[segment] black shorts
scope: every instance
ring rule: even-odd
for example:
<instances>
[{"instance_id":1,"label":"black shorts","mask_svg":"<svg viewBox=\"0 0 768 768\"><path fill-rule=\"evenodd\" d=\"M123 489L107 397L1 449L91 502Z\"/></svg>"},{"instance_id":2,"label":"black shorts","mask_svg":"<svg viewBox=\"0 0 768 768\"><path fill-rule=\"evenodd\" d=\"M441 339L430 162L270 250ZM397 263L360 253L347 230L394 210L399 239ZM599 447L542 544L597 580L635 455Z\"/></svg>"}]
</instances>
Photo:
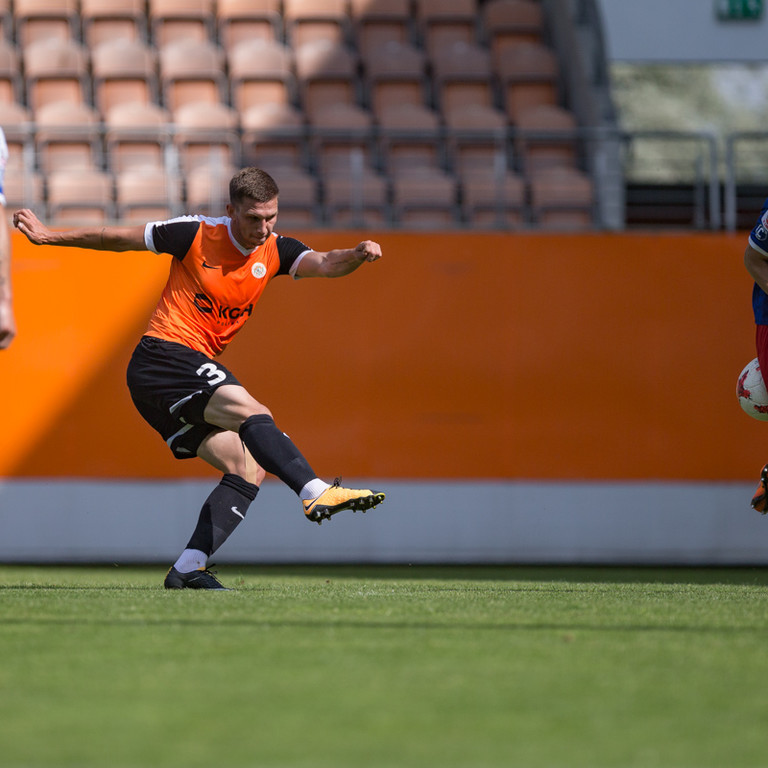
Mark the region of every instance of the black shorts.
<instances>
[{"instance_id":1,"label":"black shorts","mask_svg":"<svg viewBox=\"0 0 768 768\"><path fill-rule=\"evenodd\" d=\"M134 351L127 369L127 382L131 397L140 414L164 439L177 459L194 458L203 439L219 428L205 422L202 415L213 392L224 384L240 384L227 368L202 353L180 344L144 335Z\"/></svg>"}]
</instances>

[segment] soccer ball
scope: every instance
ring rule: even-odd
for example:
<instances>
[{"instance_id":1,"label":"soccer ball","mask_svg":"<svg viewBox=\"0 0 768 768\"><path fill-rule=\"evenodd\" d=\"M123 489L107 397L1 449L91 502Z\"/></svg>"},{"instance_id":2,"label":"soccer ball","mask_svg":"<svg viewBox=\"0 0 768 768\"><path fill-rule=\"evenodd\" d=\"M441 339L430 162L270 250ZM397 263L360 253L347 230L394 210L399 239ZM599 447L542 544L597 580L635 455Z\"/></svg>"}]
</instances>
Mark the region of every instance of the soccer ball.
<instances>
[{"instance_id":1,"label":"soccer ball","mask_svg":"<svg viewBox=\"0 0 768 768\"><path fill-rule=\"evenodd\" d=\"M737 395L741 408L752 418L762 421L768 421L768 393L757 358L755 358L743 369L738 378L737 387Z\"/></svg>"}]
</instances>

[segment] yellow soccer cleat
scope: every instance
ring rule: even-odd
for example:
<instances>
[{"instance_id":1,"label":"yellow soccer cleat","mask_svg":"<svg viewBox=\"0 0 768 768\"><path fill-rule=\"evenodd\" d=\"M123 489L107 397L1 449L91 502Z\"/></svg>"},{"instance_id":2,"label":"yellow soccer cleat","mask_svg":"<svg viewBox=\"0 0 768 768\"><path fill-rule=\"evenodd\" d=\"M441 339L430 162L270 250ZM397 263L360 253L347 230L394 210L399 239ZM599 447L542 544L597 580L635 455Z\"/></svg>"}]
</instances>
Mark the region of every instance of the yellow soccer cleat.
<instances>
[{"instance_id":1,"label":"yellow soccer cleat","mask_svg":"<svg viewBox=\"0 0 768 768\"><path fill-rule=\"evenodd\" d=\"M768 464L766 464L761 471L760 482L751 502L751 507L762 514L766 514L768 511Z\"/></svg>"},{"instance_id":2,"label":"yellow soccer cleat","mask_svg":"<svg viewBox=\"0 0 768 768\"><path fill-rule=\"evenodd\" d=\"M359 511L365 512L382 502L385 498L385 493L366 489L358 490L345 488L340 486L341 478L337 478L332 486L327 489L316 499L303 501L304 512L308 520L321 524L323 520L328 519L333 515L341 511L350 509L354 512Z\"/></svg>"}]
</instances>

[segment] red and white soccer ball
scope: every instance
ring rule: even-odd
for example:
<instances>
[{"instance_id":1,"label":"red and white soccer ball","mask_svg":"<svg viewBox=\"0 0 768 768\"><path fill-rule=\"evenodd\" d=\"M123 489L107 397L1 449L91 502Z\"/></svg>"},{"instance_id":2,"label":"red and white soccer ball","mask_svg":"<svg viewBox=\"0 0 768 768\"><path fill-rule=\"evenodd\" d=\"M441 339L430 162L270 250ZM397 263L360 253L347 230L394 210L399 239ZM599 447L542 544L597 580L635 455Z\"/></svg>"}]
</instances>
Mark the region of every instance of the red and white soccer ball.
<instances>
[{"instance_id":1,"label":"red and white soccer ball","mask_svg":"<svg viewBox=\"0 0 768 768\"><path fill-rule=\"evenodd\" d=\"M762 421L768 421L768 391L762 375L758 359L754 358L740 373L737 384L737 394L740 406L752 418Z\"/></svg>"}]
</instances>

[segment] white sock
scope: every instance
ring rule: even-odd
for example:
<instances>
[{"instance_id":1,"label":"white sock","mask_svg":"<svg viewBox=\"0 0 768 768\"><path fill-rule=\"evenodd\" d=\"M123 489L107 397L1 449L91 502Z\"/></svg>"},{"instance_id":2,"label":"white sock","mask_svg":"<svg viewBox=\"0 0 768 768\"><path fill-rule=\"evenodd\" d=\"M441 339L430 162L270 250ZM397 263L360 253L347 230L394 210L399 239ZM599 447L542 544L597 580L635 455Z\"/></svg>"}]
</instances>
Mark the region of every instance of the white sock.
<instances>
[{"instance_id":1,"label":"white sock","mask_svg":"<svg viewBox=\"0 0 768 768\"><path fill-rule=\"evenodd\" d=\"M202 551L194 549L186 549L180 556L174 565L175 569L181 573L188 573L206 567L207 561L207 555Z\"/></svg>"},{"instance_id":2,"label":"white sock","mask_svg":"<svg viewBox=\"0 0 768 768\"><path fill-rule=\"evenodd\" d=\"M309 500L318 498L330 485L319 478L315 478L307 483L301 490L299 494L301 500Z\"/></svg>"}]
</instances>

